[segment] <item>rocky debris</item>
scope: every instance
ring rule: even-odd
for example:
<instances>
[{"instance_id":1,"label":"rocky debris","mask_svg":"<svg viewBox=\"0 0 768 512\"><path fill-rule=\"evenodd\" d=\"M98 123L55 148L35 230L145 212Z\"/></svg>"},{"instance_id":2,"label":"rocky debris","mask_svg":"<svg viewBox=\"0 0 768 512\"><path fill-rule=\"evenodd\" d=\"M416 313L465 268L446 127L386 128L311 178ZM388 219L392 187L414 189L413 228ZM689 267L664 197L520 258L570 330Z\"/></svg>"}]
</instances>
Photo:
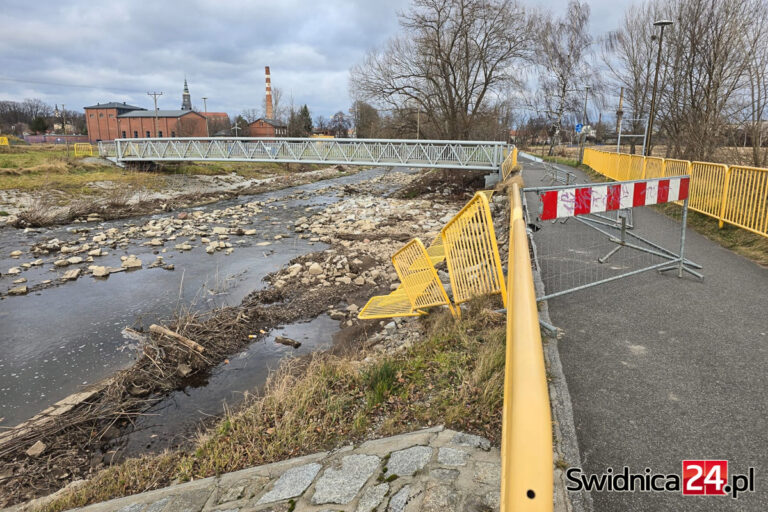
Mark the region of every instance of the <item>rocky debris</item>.
<instances>
[{"instance_id":1,"label":"rocky debris","mask_svg":"<svg viewBox=\"0 0 768 512\"><path fill-rule=\"evenodd\" d=\"M66 259L62 260L58 260L54 261L54 266L57 267L64 267L69 265L71 263Z\"/></svg>"},{"instance_id":2,"label":"rocky debris","mask_svg":"<svg viewBox=\"0 0 768 512\"><path fill-rule=\"evenodd\" d=\"M110 274L110 270L109 267L103 266L92 266L88 268L91 270L93 277L106 277Z\"/></svg>"},{"instance_id":3,"label":"rocky debris","mask_svg":"<svg viewBox=\"0 0 768 512\"><path fill-rule=\"evenodd\" d=\"M13 281L13 284L21 284L27 282L27 279L23 277L18 279L17 279Z\"/></svg>"},{"instance_id":4,"label":"rocky debris","mask_svg":"<svg viewBox=\"0 0 768 512\"><path fill-rule=\"evenodd\" d=\"M81 272L81 269L77 268L76 269L72 269L67 271L62 275L61 279L64 281L76 280L79 276Z\"/></svg>"},{"instance_id":5,"label":"rocky debris","mask_svg":"<svg viewBox=\"0 0 768 512\"><path fill-rule=\"evenodd\" d=\"M17 275L21 273L21 269L17 267L11 267L7 272L8 275Z\"/></svg>"},{"instance_id":6,"label":"rocky debris","mask_svg":"<svg viewBox=\"0 0 768 512\"><path fill-rule=\"evenodd\" d=\"M10 253L10 257L13 258L18 258L23 254L22 251L18 250L15 250Z\"/></svg>"},{"instance_id":7,"label":"rocky debris","mask_svg":"<svg viewBox=\"0 0 768 512\"><path fill-rule=\"evenodd\" d=\"M28 289L26 285L21 285L23 286L20 286L9 289L8 294L11 295L25 295L28 293Z\"/></svg>"},{"instance_id":8,"label":"rocky debris","mask_svg":"<svg viewBox=\"0 0 768 512\"><path fill-rule=\"evenodd\" d=\"M122 262L121 267L128 270L133 269L142 268L142 261L134 255L129 255L131 256L121 258Z\"/></svg>"},{"instance_id":9,"label":"rocky debris","mask_svg":"<svg viewBox=\"0 0 768 512\"><path fill-rule=\"evenodd\" d=\"M74 256L76 257L71 257L66 260L69 264L78 264L83 262L83 258L78 256Z\"/></svg>"},{"instance_id":10,"label":"rocky debris","mask_svg":"<svg viewBox=\"0 0 768 512\"><path fill-rule=\"evenodd\" d=\"M40 456L44 452L47 447L43 442L39 440L33 444L25 453L30 457L36 457Z\"/></svg>"},{"instance_id":11,"label":"rocky debris","mask_svg":"<svg viewBox=\"0 0 768 512\"><path fill-rule=\"evenodd\" d=\"M315 262L311 263L308 269L309 274L314 275L318 275L323 274L323 270L322 266Z\"/></svg>"},{"instance_id":12,"label":"rocky debris","mask_svg":"<svg viewBox=\"0 0 768 512\"><path fill-rule=\"evenodd\" d=\"M299 348L301 345L301 343L297 341L287 337L281 336L276 336L274 341L279 344L290 346L294 348Z\"/></svg>"}]
</instances>

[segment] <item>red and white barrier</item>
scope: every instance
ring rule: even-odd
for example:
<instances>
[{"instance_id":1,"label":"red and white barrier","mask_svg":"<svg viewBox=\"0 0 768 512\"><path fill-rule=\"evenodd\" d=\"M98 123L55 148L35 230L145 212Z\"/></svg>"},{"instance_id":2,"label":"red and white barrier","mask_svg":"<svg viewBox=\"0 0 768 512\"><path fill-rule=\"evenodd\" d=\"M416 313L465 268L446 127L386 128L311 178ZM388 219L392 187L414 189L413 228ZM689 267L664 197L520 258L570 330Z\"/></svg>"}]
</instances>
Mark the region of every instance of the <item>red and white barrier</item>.
<instances>
[{"instance_id":1,"label":"red and white barrier","mask_svg":"<svg viewBox=\"0 0 768 512\"><path fill-rule=\"evenodd\" d=\"M556 189L540 192L542 207L540 219L545 220L636 207L645 206L687 199L690 179L686 176L644 180L611 184L584 186L560 187Z\"/></svg>"}]
</instances>

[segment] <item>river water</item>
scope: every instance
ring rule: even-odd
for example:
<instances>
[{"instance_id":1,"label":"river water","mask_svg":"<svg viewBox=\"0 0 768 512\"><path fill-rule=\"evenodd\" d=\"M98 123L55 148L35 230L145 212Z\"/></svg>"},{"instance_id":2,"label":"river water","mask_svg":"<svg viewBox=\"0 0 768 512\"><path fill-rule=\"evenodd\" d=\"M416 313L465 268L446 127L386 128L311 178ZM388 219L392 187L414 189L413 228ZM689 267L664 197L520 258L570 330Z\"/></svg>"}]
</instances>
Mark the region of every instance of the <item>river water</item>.
<instances>
[{"instance_id":1,"label":"river water","mask_svg":"<svg viewBox=\"0 0 768 512\"><path fill-rule=\"evenodd\" d=\"M106 281L88 276L23 296L7 296L0 301L0 428L13 426L31 417L49 405L131 364L137 358L135 343L121 334L125 327L147 326L168 319L181 303L205 310L220 305L237 305L249 293L264 286L263 278L297 256L326 248L323 244L300 239L293 233L294 220L339 200L336 190L322 191L329 186L350 184L382 175L389 170L377 168L346 176L277 191L220 202L186 211L220 209L240 203L278 199L252 218L252 227L258 228L262 237L248 240L247 245L235 245L235 251L229 257L220 251L209 256L200 247L186 253L170 249L162 257L176 269L146 268L154 259L153 248L137 245L145 240L132 241L129 247L110 251L109 255L98 259L98 264L119 267L121 255L136 254L145 264L140 271L111 274ZM203 416L221 413L223 400L236 401L244 392L262 384L268 372L287 354L302 354L329 345L339 323L322 316L310 322L286 326L271 332L265 342L255 343L223 365L213 370L207 382L175 393L155 409L153 419L133 443L135 448L154 444L157 438L168 440L169 422L177 426L191 425ZM126 225L143 225L147 220L173 213L99 223L77 224L32 232L7 228L0 231L0 273L32 259L27 249L39 241L53 238L72 239L74 229L86 227L102 230L112 227L124 229ZM44 266L29 269L18 276L2 275L0 287L11 289L13 280L23 276L33 285L45 279L57 280L58 275L47 261ZM304 344L297 350L272 343L273 336L280 334L297 339ZM286 198L300 191L318 192L303 199ZM10 259L9 253L21 249L25 254L19 259ZM270 240L272 244L265 247L255 245L261 240ZM289 238L274 240L275 234L290 234Z\"/></svg>"}]
</instances>

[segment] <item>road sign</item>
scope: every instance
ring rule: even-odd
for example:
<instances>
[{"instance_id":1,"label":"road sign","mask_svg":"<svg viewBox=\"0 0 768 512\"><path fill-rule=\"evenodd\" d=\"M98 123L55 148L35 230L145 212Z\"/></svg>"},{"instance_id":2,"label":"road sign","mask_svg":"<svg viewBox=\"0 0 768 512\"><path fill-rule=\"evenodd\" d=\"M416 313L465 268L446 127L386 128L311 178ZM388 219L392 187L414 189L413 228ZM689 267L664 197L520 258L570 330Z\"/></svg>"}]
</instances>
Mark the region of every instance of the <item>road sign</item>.
<instances>
[{"instance_id":1,"label":"road sign","mask_svg":"<svg viewBox=\"0 0 768 512\"><path fill-rule=\"evenodd\" d=\"M575 131L576 129L576 133L581 133L583 126L580 122L579 124L576 124Z\"/></svg>"}]
</instances>

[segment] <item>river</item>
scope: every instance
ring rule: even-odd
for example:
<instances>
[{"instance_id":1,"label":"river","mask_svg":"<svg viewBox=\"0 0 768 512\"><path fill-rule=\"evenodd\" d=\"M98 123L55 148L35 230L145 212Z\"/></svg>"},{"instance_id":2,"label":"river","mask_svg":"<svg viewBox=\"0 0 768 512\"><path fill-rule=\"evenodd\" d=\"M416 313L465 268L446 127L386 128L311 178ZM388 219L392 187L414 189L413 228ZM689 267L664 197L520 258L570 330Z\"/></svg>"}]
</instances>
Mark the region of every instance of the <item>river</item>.
<instances>
[{"instance_id":1,"label":"river","mask_svg":"<svg viewBox=\"0 0 768 512\"><path fill-rule=\"evenodd\" d=\"M230 255L219 252L207 255L200 247L183 253L170 248L162 257L176 269L145 268L155 257L154 248L140 245L144 240L134 240L128 247L110 251L98 264L120 267L120 256L135 254L145 262L143 270L111 274L106 281L89 276L22 296L7 296L0 303L0 428L20 424L51 404L131 364L138 356L135 343L122 334L124 327L143 327L168 319L181 304L204 310L220 305L238 305L247 294L264 286L263 278L297 256L327 247L298 238L293 231L295 220L339 200L338 190L330 187L360 182L387 173L388 169L377 168L346 176L253 196L247 196L180 211L212 210L253 201L277 200L251 218L251 226L259 228L260 238L250 238ZM204 416L220 414L223 401L236 402L244 391L258 387L286 353L305 353L329 345L339 323L323 315L313 321L273 330L265 341L254 343L239 355L234 355L229 363L213 370L208 381L175 393L154 409L154 419L133 442L135 447L153 444L159 438L168 441L177 427L189 426ZM73 225L26 232L9 228L0 230L0 286L11 289L13 280L24 276L30 286L47 279L58 280L50 261L15 276L4 275L7 269L34 260L28 250L32 245L52 238L73 239L76 229L102 230L144 224L148 219L178 214L178 212L106 222ZM272 343L271 339L280 333L303 342L299 351ZM14 249L25 252L19 260L8 257ZM313 193L297 200L287 197L303 191ZM267 247L256 245L262 239L273 242ZM275 234L286 234L290 237L274 241Z\"/></svg>"}]
</instances>

